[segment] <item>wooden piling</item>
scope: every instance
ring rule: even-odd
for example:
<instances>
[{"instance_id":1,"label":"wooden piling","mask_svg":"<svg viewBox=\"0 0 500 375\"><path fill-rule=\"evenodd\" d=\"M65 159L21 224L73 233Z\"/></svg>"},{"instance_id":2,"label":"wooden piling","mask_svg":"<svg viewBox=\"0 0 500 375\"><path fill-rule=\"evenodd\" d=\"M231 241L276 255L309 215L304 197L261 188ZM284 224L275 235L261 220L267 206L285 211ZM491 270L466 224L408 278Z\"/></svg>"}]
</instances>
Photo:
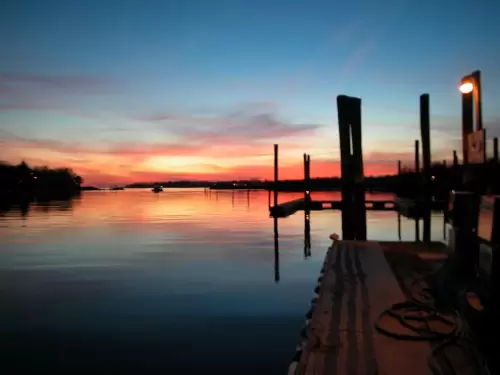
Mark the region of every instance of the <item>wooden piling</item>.
<instances>
[{"instance_id":1,"label":"wooden piling","mask_svg":"<svg viewBox=\"0 0 500 375\"><path fill-rule=\"evenodd\" d=\"M398 160L397 171L398 171L398 175L402 174L401 173L402 165L401 160Z\"/></svg>"},{"instance_id":2,"label":"wooden piling","mask_svg":"<svg viewBox=\"0 0 500 375\"><path fill-rule=\"evenodd\" d=\"M463 152L462 159L464 165L468 164L469 160L468 155L468 147L467 138L468 134L473 133L473 94L471 93L466 94L462 93L462 154Z\"/></svg>"},{"instance_id":3,"label":"wooden piling","mask_svg":"<svg viewBox=\"0 0 500 375\"><path fill-rule=\"evenodd\" d=\"M458 166L458 160L457 151L455 150L453 150L453 166L456 167Z\"/></svg>"},{"instance_id":4,"label":"wooden piling","mask_svg":"<svg viewBox=\"0 0 500 375\"><path fill-rule=\"evenodd\" d=\"M415 173L417 173L417 175L420 171L420 164L419 147L419 141L417 140L415 140Z\"/></svg>"},{"instance_id":5,"label":"wooden piling","mask_svg":"<svg viewBox=\"0 0 500 375\"><path fill-rule=\"evenodd\" d=\"M495 162L498 162L498 138L496 137L494 137L493 142L493 158Z\"/></svg>"},{"instance_id":6,"label":"wooden piling","mask_svg":"<svg viewBox=\"0 0 500 375\"><path fill-rule=\"evenodd\" d=\"M278 144L274 144L274 205L275 207L278 203Z\"/></svg>"},{"instance_id":7,"label":"wooden piling","mask_svg":"<svg viewBox=\"0 0 500 375\"><path fill-rule=\"evenodd\" d=\"M361 130L361 99L357 98L340 95L337 99L338 117L341 155L342 205L342 230L344 239L349 239L366 240L366 213L363 168L362 143Z\"/></svg>"},{"instance_id":8,"label":"wooden piling","mask_svg":"<svg viewBox=\"0 0 500 375\"><path fill-rule=\"evenodd\" d=\"M430 242L431 232L431 215L430 211L431 201L431 191L430 187L431 183L431 163L430 140L430 119L429 98L429 94L422 94L420 97L420 125L422 145L422 153L424 185L423 194L424 192L424 202L425 208L423 218L423 242Z\"/></svg>"}]
</instances>

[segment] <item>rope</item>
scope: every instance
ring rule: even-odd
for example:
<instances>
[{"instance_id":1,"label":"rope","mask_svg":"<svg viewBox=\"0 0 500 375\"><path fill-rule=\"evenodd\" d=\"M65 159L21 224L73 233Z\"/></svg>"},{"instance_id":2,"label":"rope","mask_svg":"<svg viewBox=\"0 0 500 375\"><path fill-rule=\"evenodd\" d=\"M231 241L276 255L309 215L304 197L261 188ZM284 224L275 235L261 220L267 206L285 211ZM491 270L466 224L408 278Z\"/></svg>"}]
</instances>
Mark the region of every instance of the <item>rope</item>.
<instances>
[{"instance_id":1,"label":"rope","mask_svg":"<svg viewBox=\"0 0 500 375\"><path fill-rule=\"evenodd\" d=\"M474 336L470 328L457 309L452 308L439 310L436 306L437 302L432 295L433 290L429 288L426 280L432 277L437 278L440 273L446 274L447 267L447 262L436 271L414 280L410 285L411 300L397 303L384 310L374 322L374 327L379 333L398 340L419 341L426 341L434 344L428 359L429 367L434 374L442 374L441 366L436 363L436 358L446 347L453 346L461 349L473 362L479 375L490 375L486 362L476 348ZM401 333L392 331L384 326L383 319L391 319L397 321L403 327L411 333ZM453 366L446 355L442 358L445 359L449 368L454 372ZM435 323L439 323L443 330L436 330L430 327ZM455 290L459 296L464 296L466 289ZM419 283L422 287L418 294L415 289Z\"/></svg>"}]
</instances>

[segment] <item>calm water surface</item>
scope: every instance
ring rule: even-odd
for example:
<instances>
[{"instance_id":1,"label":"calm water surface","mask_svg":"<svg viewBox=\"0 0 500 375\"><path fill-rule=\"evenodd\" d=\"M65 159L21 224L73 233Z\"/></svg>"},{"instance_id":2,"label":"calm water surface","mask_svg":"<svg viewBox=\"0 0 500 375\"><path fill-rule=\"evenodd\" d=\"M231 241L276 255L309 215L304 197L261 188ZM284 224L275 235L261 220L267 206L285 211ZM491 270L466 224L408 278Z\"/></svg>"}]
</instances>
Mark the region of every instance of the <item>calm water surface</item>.
<instances>
[{"instance_id":1,"label":"calm water surface","mask_svg":"<svg viewBox=\"0 0 500 375\"><path fill-rule=\"evenodd\" d=\"M268 197L266 192L225 191L206 193L202 190L168 190L156 195L149 190L137 190L84 192L80 198L72 201L37 204L0 213L0 329L2 358L0 368L1 374L77 373L108 373L112 371L142 373L182 374L206 371L221 374L285 374L298 340L298 336L329 241L328 235L335 231L341 234L340 215L337 211L313 212L311 216L311 256L304 257L304 214L300 212L291 217L279 220L279 259L275 257L273 222L268 216ZM392 212L368 212L368 237L375 240L397 240L397 215ZM414 240L414 222L402 219L402 240ZM432 239L442 240L442 218L435 218ZM338 193L316 193L312 198L339 199ZM280 201L291 199L301 194L280 194ZM387 195L374 195L371 199L392 199Z\"/></svg>"}]
</instances>

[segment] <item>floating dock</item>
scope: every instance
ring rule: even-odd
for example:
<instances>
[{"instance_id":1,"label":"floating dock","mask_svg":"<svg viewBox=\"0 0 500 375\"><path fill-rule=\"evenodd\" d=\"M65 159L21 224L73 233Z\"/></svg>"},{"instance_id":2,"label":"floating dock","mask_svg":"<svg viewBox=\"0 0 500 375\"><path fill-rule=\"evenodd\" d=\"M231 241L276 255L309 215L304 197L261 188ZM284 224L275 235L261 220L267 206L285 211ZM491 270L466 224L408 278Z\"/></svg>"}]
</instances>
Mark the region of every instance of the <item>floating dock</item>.
<instances>
[{"instance_id":1,"label":"floating dock","mask_svg":"<svg viewBox=\"0 0 500 375\"><path fill-rule=\"evenodd\" d=\"M311 211L318 211L330 209L335 210L342 210L342 200L311 200L306 204L305 198L301 198L270 207L270 215L276 217L286 217L291 215L300 210L308 209ZM413 199L399 198L395 200L369 200L365 201L365 206L366 210L377 211L396 211L409 218L415 218L422 217L424 213L423 205L418 201ZM446 207L446 203L442 201L433 201L431 204L431 210L436 211L443 211Z\"/></svg>"},{"instance_id":2,"label":"floating dock","mask_svg":"<svg viewBox=\"0 0 500 375\"><path fill-rule=\"evenodd\" d=\"M446 257L444 244L427 247L422 244L398 243L381 243L362 241L337 241L328 249L305 323L293 362L289 368L289 375L335 374L340 375L375 374L396 375L420 375L433 374L428 362L433 359L433 348L427 340L399 340L377 332L374 324L384 310L393 305L408 300L401 288L401 280L396 279L384 253L388 251L418 254L433 254L442 258ZM465 358L464 354L456 353L447 360L447 366L451 366L455 374L475 374L469 359ZM383 323L387 329L398 334L407 335L410 331L402 326L397 319L388 319ZM434 366L446 373L450 368L441 369L443 361L435 361Z\"/></svg>"}]
</instances>

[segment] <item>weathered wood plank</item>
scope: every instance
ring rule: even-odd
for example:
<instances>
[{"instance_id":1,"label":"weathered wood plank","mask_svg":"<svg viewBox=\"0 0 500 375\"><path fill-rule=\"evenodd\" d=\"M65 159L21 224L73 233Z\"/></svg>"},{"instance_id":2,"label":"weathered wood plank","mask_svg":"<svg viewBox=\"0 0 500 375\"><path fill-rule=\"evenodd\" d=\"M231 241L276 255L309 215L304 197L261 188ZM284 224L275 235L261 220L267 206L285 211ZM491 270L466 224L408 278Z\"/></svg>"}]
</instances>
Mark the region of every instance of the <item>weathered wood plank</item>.
<instances>
[{"instance_id":1,"label":"weathered wood plank","mask_svg":"<svg viewBox=\"0 0 500 375\"><path fill-rule=\"evenodd\" d=\"M403 342L386 337L377 333L373 327L373 323L381 311L391 305L405 299L377 243L369 242L342 241L335 244L329 249L325 262L326 268L311 322L307 330L307 341L296 369L296 374L339 374L355 374L421 375L430 373L427 363L427 357L430 353L430 346L424 342Z\"/></svg>"}]
</instances>

